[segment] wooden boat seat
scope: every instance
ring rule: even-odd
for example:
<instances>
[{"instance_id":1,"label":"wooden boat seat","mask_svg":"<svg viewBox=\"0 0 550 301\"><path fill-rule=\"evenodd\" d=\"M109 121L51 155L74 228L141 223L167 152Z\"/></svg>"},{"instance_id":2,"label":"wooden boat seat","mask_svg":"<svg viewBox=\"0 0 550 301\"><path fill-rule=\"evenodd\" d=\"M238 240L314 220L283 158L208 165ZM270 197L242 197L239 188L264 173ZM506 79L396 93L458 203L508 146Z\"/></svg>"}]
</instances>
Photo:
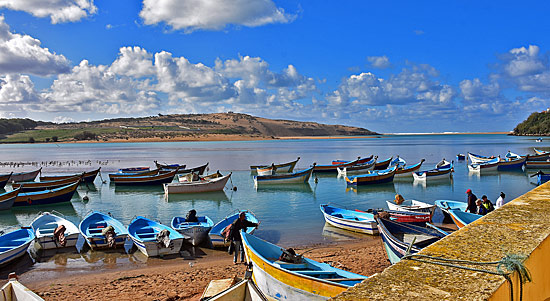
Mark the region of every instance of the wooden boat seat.
<instances>
[{"instance_id":1,"label":"wooden boat seat","mask_svg":"<svg viewBox=\"0 0 550 301\"><path fill-rule=\"evenodd\" d=\"M350 220L358 220L356 221L362 220L354 216L338 214L335 214L332 216L345 219Z\"/></svg>"},{"instance_id":2,"label":"wooden boat seat","mask_svg":"<svg viewBox=\"0 0 550 301\"><path fill-rule=\"evenodd\" d=\"M336 272L332 271L314 270L305 270L301 271L299 270L295 270L297 271L292 271L294 272L310 276L314 276L318 275L321 276L321 275L325 276L338 275Z\"/></svg>"},{"instance_id":3,"label":"wooden boat seat","mask_svg":"<svg viewBox=\"0 0 550 301\"><path fill-rule=\"evenodd\" d=\"M299 263L291 263L280 261L277 261L273 262L274 265L284 269L295 271L293 270L305 270L307 269L307 265L303 263L297 264Z\"/></svg>"}]
</instances>

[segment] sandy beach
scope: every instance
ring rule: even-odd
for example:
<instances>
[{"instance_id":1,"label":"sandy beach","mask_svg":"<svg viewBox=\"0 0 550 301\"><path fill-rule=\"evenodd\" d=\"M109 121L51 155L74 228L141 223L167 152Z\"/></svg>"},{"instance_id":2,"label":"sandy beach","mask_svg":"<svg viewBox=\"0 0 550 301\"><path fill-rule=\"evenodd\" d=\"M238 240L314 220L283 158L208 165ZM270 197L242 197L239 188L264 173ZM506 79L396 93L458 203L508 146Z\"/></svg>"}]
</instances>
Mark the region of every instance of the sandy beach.
<instances>
[{"instance_id":1,"label":"sandy beach","mask_svg":"<svg viewBox=\"0 0 550 301\"><path fill-rule=\"evenodd\" d=\"M32 270L19 276L21 282L46 300L195 300L199 300L204 289L211 280L229 278L236 276L243 277L246 267L240 264L234 265L232 261L232 257L222 250L202 249L206 253L199 258L190 260L179 257L174 259L164 260L160 264L131 269L89 271L53 278ZM379 237L364 236L366 238L329 244L308 246L297 248L299 254L306 252L306 257L322 262L328 263L335 267L365 275L370 275L380 272L389 265Z\"/></svg>"}]
</instances>

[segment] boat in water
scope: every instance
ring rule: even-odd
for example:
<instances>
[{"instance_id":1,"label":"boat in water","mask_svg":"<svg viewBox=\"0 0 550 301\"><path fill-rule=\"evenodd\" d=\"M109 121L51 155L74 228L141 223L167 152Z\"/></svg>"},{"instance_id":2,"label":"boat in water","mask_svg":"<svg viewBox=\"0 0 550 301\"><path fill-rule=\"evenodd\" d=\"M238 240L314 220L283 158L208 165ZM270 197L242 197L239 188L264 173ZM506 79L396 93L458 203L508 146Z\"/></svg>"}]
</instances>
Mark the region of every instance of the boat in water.
<instances>
[{"instance_id":1,"label":"boat in water","mask_svg":"<svg viewBox=\"0 0 550 301\"><path fill-rule=\"evenodd\" d=\"M22 256L26 253L27 249L32 242L35 238L34 231L29 228L23 228L4 234L0 236L0 266L7 264Z\"/></svg>"},{"instance_id":2,"label":"boat in water","mask_svg":"<svg viewBox=\"0 0 550 301\"><path fill-rule=\"evenodd\" d=\"M367 162L348 167L341 168L337 168L338 174L338 176L344 176L354 174L362 174L367 172L373 170L376 163L377 157L374 157L374 158Z\"/></svg>"},{"instance_id":3,"label":"boat in water","mask_svg":"<svg viewBox=\"0 0 550 301\"><path fill-rule=\"evenodd\" d=\"M230 173L222 177L221 175L218 177L195 181L188 182L170 183L166 183L163 185L164 189L166 195L170 194L193 193L197 193L218 191L222 191L233 173Z\"/></svg>"},{"instance_id":4,"label":"boat in water","mask_svg":"<svg viewBox=\"0 0 550 301\"><path fill-rule=\"evenodd\" d=\"M392 161L393 157L391 157L389 158L384 160L378 161L375 163L374 170L384 170L389 168Z\"/></svg>"},{"instance_id":5,"label":"boat in water","mask_svg":"<svg viewBox=\"0 0 550 301\"><path fill-rule=\"evenodd\" d=\"M478 219L482 217L482 215L475 214L458 209L449 209L448 211L453 221L459 229Z\"/></svg>"},{"instance_id":6,"label":"boat in water","mask_svg":"<svg viewBox=\"0 0 550 301\"><path fill-rule=\"evenodd\" d=\"M9 182L19 182L34 181L38 175L42 171L42 167L38 169L33 171L25 172L11 173L11 178L10 176Z\"/></svg>"},{"instance_id":7,"label":"boat in water","mask_svg":"<svg viewBox=\"0 0 550 301\"><path fill-rule=\"evenodd\" d=\"M483 162L469 164L468 167L469 171L472 172L484 173L485 172L495 171L498 169L500 162L500 157L499 157Z\"/></svg>"},{"instance_id":8,"label":"boat in water","mask_svg":"<svg viewBox=\"0 0 550 301\"><path fill-rule=\"evenodd\" d=\"M314 166L304 170L286 174L264 175L265 176L259 175L253 177L256 188L261 185L291 184L304 183L308 183L313 171L315 163Z\"/></svg>"},{"instance_id":9,"label":"boat in water","mask_svg":"<svg viewBox=\"0 0 550 301\"><path fill-rule=\"evenodd\" d=\"M169 255L174 254L178 254L182 246L184 239L182 235L175 230L167 226L141 216L138 216L132 220L128 227L128 234L139 250L148 257Z\"/></svg>"},{"instance_id":10,"label":"boat in water","mask_svg":"<svg viewBox=\"0 0 550 301\"><path fill-rule=\"evenodd\" d=\"M70 202L70 201L75 193L80 181L73 182L75 183L64 186L50 190L45 190L33 192L28 192L24 193L20 192L17 196L13 205L15 207L22 206L45 205L57 203Z\"/></svg>"},{"instance_id":11,"label":"boat in water","mask_svg":"<svg viewBox=\"0 0 550 301\"><path fill-rule=\"evenodd\" d=\"M81 181L83 175L78 175L70 177L65 179L48 181L32 182L20 182L12 184L12 188L16 189L19 188L23 192L31 192L38 191L49 190L62 187L73 183Z\"/></svg>"},{"instance_id":12,"label":"boat in water","mask_svg":"<svg viewBox=\"0 0 550 301\"><path fill-rule=\"evenodd\" d=\"M436 207L436 205L434 205L419 201L415 200L405 200L404 202L400 204L396 204L391 201L386 201L387 205L390 210L402 211L421 212L429 213L432 217Z\"/></svg>"},{"instance_id":13,"label":"boat in water","mask_svg":"<svg viewBox=\"0 0 550 301\"><path fill-rule=\"evenodd\" d=\"M12 208L15 201L20 191L20 189L13 189L15 190L4 192L5 193L0 193L0 211L4 210L8 210Z\"/></svg>"},{"instance_id":14,"label":"boat in water","mask_svg":"<svg viewBox=\"0 0 550 301\"><path fill-rule=\"evenodd\" d=\"M416 181L443 180L450 179L452 176L452 172L454 171L453 166L453 161L449 162L444 159L437 164L436 164L435 168L430 170L415 172L413 172L413 176Z\"/></svg>"},{"instance_id":15,"label":"boat in water","mask_svg":"<svg viewBox=\"0 0 550 301\"><path fill-rule=\"evenodd\" d=\"M367 185L380 184L392 182L397 169L395 166L391 168L384 170L373 170L361 175L349 177L346 176L345 178L347 185L354 186Z\"/></svg>"},{"instance_id":16,"label":"boat in water","mask_svg":"<svg viewBox=\"0 0 550 301\"><path fill-rule=\"evenodd\" d=\"M258 168L262 168L273 165L279 173L292 173L297 163L300 159L300 157L299 157L295 160L290 162L277 164L254 165L250 166L250 168L252 173L256 173L257 169Z\"/></svg>"},{"instance_id":17,"label":"boat in water","mask_svg":"<svg viewBox=\"0 0 550 301\"><path fill-rule=\"evenodd\" d=\"M104 214L97 211L95 211L90 213L80 222L79 227L80 232L92 250L101 249L123 247L128 236L128 230L121 222L109 215ZM112 244L110 247L109 240L110 231L113 231Z\"/></svg>"},{"instance_id":18,"label":"boat in water","mask_svg":"<svg viewBox=\"0 0 550 301\"><path fill-rule=\"evenodd\" d=\"M420 169L422 165L425 161L425 159L420 159L422 160L418 163L411 166L402 165L402 166L397 168L394 178L408 178L412 177L412 174Z\"/></svg>"},{"instance_id":19,"label":"boat in water","mask_svg":"<svg viewBox=\"0 0 550 301\"><path fill-rule=\"evenodd\" d=\"M98 168L98 169L81 173L82 174L62 175L44 176L40 176L40 181L55 181L62 180L76 176L81 176L82 178L82 183L93 183L95 180L98 174L100 173L101 167Z\"/></svg>"},{"instance_id":20,"label":"boat in water","mask_svg":"<svg viewBox=\"0 0 550 301\"><path fill-rule=\"evenodd\" d=\"M111 178L111 183L114 183L116 185L130 185L134 186L145 185L156 185L168 183L172 182L178 170L174 170L169 172L163 173L159 172L158 174L145 176L140 175L125 177L117 177Z\"/></svg>"},{"instance_id":21,"label":"boat in water","mask_svg":"<svg viewBox=\"0 0 550 301\"><path fill-rule=\"evenodd\" d=\"M372 213L363 212L339 208L325 204L320 205L320 209L324 216L325 221L330 225L350 231L374 235L378 235L378 229Z\"/></svg>"}]
</instances>

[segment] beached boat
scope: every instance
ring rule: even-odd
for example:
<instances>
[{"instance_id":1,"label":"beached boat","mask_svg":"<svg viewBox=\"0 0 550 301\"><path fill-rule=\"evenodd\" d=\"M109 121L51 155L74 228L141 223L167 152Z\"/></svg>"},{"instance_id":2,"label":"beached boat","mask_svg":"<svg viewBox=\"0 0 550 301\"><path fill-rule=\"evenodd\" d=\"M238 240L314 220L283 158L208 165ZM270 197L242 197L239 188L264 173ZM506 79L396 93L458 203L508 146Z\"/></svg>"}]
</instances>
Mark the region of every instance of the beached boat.
<instances>
[{"instance_id":1,"label":"beached boat","mask_svg":"<svg viewBox=\"0 0 550 301\"><path fill-rule=\"evenodd\" d=\"M375 164L374 170L383 170L388 169L389 166L392 161L393 157L391 157L389 158L384 160L378 161Z\"/></svg>"},{"instance_id":2,"label":"beached boat","mask_svg":"<svg viewBox=\"0 0 550 301\"><path fill-rule=\"evenodd\" d=\"M310 167L310 168L292 173L284 174L278 174L266 176L254 176L254 182L256 187L259 185L287 184L303 183L307 183L313 171L314 167Z\"/></svg>"},{"instance_id":3,"label":"beached boat","mask_svg":"<svg viewBox=\"0 0 550 301\"><path fill-rule=\"evenodd\" d=\"M134 243L141 252L147 256L160 256L174 254L178 254L183 243L184 237L175 230L167 226L143 217L139 216L132 220L128 227L128 234Z\"/></svg>"},{"instance_id":4,"label":"beached boat","mask_svg":"<svg viewBox=\"0 0 550 301\"><path fill-rule=\"evenodd\" d=\"M113 179L120 178L130 177L141 176L152 176L161 173L161 169L156 168L158 169L135 172L126 172L124 173L120 172L114 173L109 174L109 178L112 182Z\"/></svg>"},{"instance_id":5,"label":"beached boat","mask_svg":"<svg viewBox=\"0 0 550 301\"><path fill-rule=\"evenodd\" d=\"M9 182L17 182L34 181L38 174L41 173L42 168L33 171L27 172L12 173Z\"/></svg>"},{"instance_id":6,"label":"beached boat","mask_svg":"<svg viewBox=\"0 0 550 301\"><path fill-rule=\"evenodd\" d=\"M356 165L357 163L358 165L366 163L372 160L374 156L375 155L370 155L372 156L361 158L360 160L356 161ZM333 160L332 163L334 165L338 165L346 163L351 162L350 160Z\"/></svg>"},{"instance_id":7,"label":"beached boat","mask_svg":"<svg viewBox=\"0 0 550 301\"><path fill-rule=\"evenodd\" d=\"M279 300L323 300L333 297L366 279L368 277L335 268L327 264L317 262L285 250L278 246L265 241L247 233L241 232L247 262L253 266L253 280L263 293L272 298ZM279 259L285 253L294 260L283 261Z\"/></svg>"},{"instance_id":8,"label":"beached boat","mask_svg":"<svg viewBox=\"0 0 550 301\"><path fill-rule=\"evenodd\" d=\"M16 198L13 206L16 207L21 206L42 205L58 203L69 202L73 196L79 184L79 181L74 182L74 183L64 186L50 190L37 191L35 192L19 193Z\"/></svg>"},{"instance_id":9,"label":"beached boat","mask_svg":"<svg viewBox=\"0 0 550 301\"><path fill-rule=\"evenodd\" d=\"M339 169L350 167L356 165L357 163L363 159L359 158L357 160L344 163L340 164L322 165L315 165L314 168L313 172L316 173L336 173L338 172L338 168L341 168Z\"/></svg>"},{"instance_id":10,"label":"beached boat","mask_svg":"<svg viewBox=\"0 0 550 301\"><path fill-rule=\"evenodd\" d=\"M437 200L434 202L437 207L441 209L445 216L447 216L451 218L449 211L449 210L453 209L457 209L463 211L467 210L467 203L465 202L449 200Z\"/></svg>"},{"instance_id":11,"label":"beached boat","mask_svg":"<svg viewBox=\"0 0 550 301\"><path fill-rule=\"evenodd\" d=\"M155 185L168 183L172 182L178 170L174 170L169 172L155 174L157 175L143 176L139 175L127 177L115 177L111 178L111 182L117 185Z\"/></svg>"},{"instance_id":12,"label":"beached boat","mask_svg":"<svg viewBox=\"0 0 550 301\"><path fill-rule=\"evenodd\" d=\"M256 170L257 175L262 176L269 176L275 174L276 170L276 168L273 163L273 165L265 167L258 167Z\"/></svg>"},{"instance_id":13,"label":"beached boat","mask_svg":"<svg viewBox=\"0 0 550 301\"><path fill-rule=\"evenodd\" d=\"M16 189L2 193L0 193L0 211L4 210L8 210L11 209L20 191L20 189Z\"/></svg>"},{"instance_id":14,"label":"beached boat","mask_svg":"<svg viewBox=\"0 0 550 301\"><path fill-rule=\"evenodd\" d=\"M416 181L438 180L443 179L450 179L454 170L453 167L453 161L449 162L444 159L437 164L435 169L427 170L425 171L413 172L413 176Z\"/></svg>"},{"instance_id":15,"label":"beached boat","mask_svg":"<svg viewBox=\"0 0 550 301\"><path fill-rule=\"evenodd\" d=\"M341 168L337 168L338 174L338 176L344 176L352 174L362 174L368 171L373 170L376 163L377 157L376 157L371 160L364 163L358 164L353 166Z\"/></svg>"},{"instance_id":16,"label":"beached boat","mask_svg":"<svg viewBox=\"0 0 550 301\"><path fill-rule=\"evenodd\" d=\"M466 159L466 155L460 153L456 155L456 157L457 161L464 161Z\"/></svg>"},{"instance_id":17,"label":"beached boat","mask_svg":"<svg viewBox=\"0 0 550 301\"><path fill-rule=\"evenodd\" d=\"M396 221L405 223L409 223L417 225L424 226L431 221L431 214L427 212L402 211L383 209L369 209L364 211L357 209L355 211L371 213L372 214L381 214L385 213L389 214L389 218Z\"/></svg>"},{"instance_id":18,"label":"beached boat","mask_svg":"<svg viewBox=\"0 0 550 301\"><path fill-rule=\"evenodd\" d=\"M131 167L129 168L122 168L118 170L121 173L137 173L147 171L151 169L148 167Z\"/></svg>"},{"instance_id":19,"label":"beached boat","mask_svg":"<svg viewBox=\"0 0 550 301\"><path fill-rule=\"evenodd\" d=\"M391 201L386 201L387 205L390 210L402 211L423 212L429 213L432 217L436 207L436 205L432 205L427 203L415 200L405 200L402 204L398 205L396 204Z\"/></svg>"},{"instance_id":20,"label":"beached boat","mask_svg":"<svg viewBox=\"0 0 550 301\"><path fill-rule=\"evenodd\" d=\"M101 167L99 167L99 168L95 170L89 171L79 174L66 175L52 176L40 176L40 181L54 181L61 180L69 178L76 176L82 176L82 178L81 182L84 183L93 183L98 174L100 173Z\"/></svg>"},{"instance_id":21,"label":"beached boat","mask_svg":"<svg viewBox=\"0 0 550 301\"><path fill-rule=\"evenodd\" d=\"M507 157L503 159L501 158L498 165L498 170L507 170L520 169L524 166L527 159L526 157L514 158L509 158Z\"/></svg>"},{"instance_id":22,"label":"beached boat","mask_svg":"<svg viewBox=\"0 0 550 301\"><path fill-rule=\"evenodd\" d=\"M206 163L197 167L189 168L185 169L185 168L178 169L177 172L178 174L195 173L199 175L205 174L204 173L209 164L209 162ZM156 166L162 170L160 171L169 171L174 170L177 164L169 165L165 165L155 162ZM184 165L180 165L184 167L186 166Z\"/></svg>"},{"instance_id":23,"label":"beached boat","mask_svg":"<svg viewBox=\"0 0 550 301\"><path fill-rule=\"evenodd\" d=\"M0 288L0 301L43 301L43 299L22 284L17 280L15 273L10 273L8 282Z\"/></svg>"},{"instance_id":24,"label":"beached boat","mask_svg":"<svg viewBox=\"0 0 550 301\"><path fill-rule=\"evenodd\" d=\"M398 167L394 176L394 178L408 178L412 177L412 174L420 169L425 159L420 159L422 160L418 163L414 165L407 167L406 165L401 167Z\"/></svg>"},{"instance_id":25,"label":"beached boat","mask_svg":"<svg viewBox=\"0 0 550 301\"><path fill-rule=\"evenodd\" d=\"M0 189L3 189L10 179L12 173L8 174L6 174L0 175Z\"/></svg>"},{"instance_id":26,"label":"beached boat","mask_svg":"<svg viewBox=\"0 0 550 301\"><path fill-rule=\"evenodd\" d=\"M482 217L482 215L475 214L458 209L450 209L448 211L453 221L459 229L474 221Z\"/></svg>"},{"instance_id":27,"label":"beached boat","mask_svg":"<svg viewBox=\"0 0 550 301\"><path fill-rule=\"evenodd\" d=\"M333 226L351 231L373 235L379 234L377 229L373 214L365 212L355 211L335 207L325 204L320 205L320 209L324 216L326 222Z\"/></svg>"},{"instance_id":28,"label":"beached boat","mask_svg":"<svg viewBox=\"0 0 550 301\"><path fill-rule=\"evenodd\" d=\"M227 175L211 179L202 180L185 183L168 183L164 184L164 188L165 194L188 193L212 192L215 191L222 191L230 177L231 177L232 173L230 173Z\"/></svg>"},{"instance_id":29,"label":"beached boat","mask_svg":"<svg viewBox=\"0 0 550 301\"><path fill-rule=\"evenodd\" d=\"M396 167L392 167L392 168L384 170L376 170L368 171L368 173L352 177L345 177L347 185L359 186L360 185L369 185L387 183L392 182L396 171Z\"/></svg>"},{"instance_id":30,"label":"beached boat","mask_svg":"<svg viewBox=\"0 0 550 301\"><path fill-rule=\"evenodd\" d=\"M470 172L480 172L480 173L492 171L496 171L498 168L500 160L500 157L497 157L488 161L477 163L473 163L468 165L468 168Z\"/></svg>"},{"instance_id":31,"label":"beached boat","mask_svg":"<svg viewBox=\"0 0 550 301\"><path fill-rule=\"evenodd\" d=\"M54 249L66 247L72 247L76 245L80 232L75 224L64 218L49 212L43 212L38 215L31 223L30 225L34 232L37 241L40 245L42 249ZM64 234L66 243L63 246L59 238L54 235L55 230L60 226L64 226L65 229L63 233Z\"/></svg>"},{"instance_id":32,"label":"beached boat","mask_svg":"<svg viewBox=\"0 0 550 301\"><path fill-rule=\"evenodd\" d=\"M32 182L21 182L12 184L12 188L16 189L19 188L23 192L31 192L38 191L49 190L57 188L81 181L82 175L78 175L74 176L65 179L59 180L50 181Z\"/></svg>"},{"instance_id":33,"label":"beached boat","mask_svg":"<svg viewBox=\"0 0 550 301\"><path fill-rule=\"evenodd\" d=\"M226 242L222 234L223 230L228 226L232 224L239 216L242 211L238 211L230 215L229 215L219 222L215 224L212 228L209 233L209 237L213 246L215 247L228 246L230 242ZM244 210L246 216L246 220L255 223L259 223L257 218L251 211ZM254 227L248 227L246 231L247 233L251 234L257 229Z\"/></svg>"},{"instance_id":34,"label":"beached boat","mask_svg":"<svg viewBox=\"0 0 550 301\"><path fill-rule=\"evenodd\" d=\"M550 169L550 161L531 161L527 160L525 163L525 168L530 169Z\"/></svg>"},{"instance_id":35,"label":"beached boat","mask_svg":"<svg viewBox=\"0 0 550 301\"><path fill-rule=\"evenodd\" d=\"M189 241L192 245L197 246L201 244L208 236L209 231L210 231L214 224L212 220L207 216L197 216L198 222L187 222L186 218L177 216L172 219L171 223L171 227L175 230L182 234L185 240Z\"/></svg>"},{"instance_id":36,"label":"beached boat","mask_svg":"<svg viewBox=\"0 0 550 301\"><path fill-rule=\"evenodd\" d=\"M263 294L250 277L245 277L245 278L235 283L236 279L234 278L215 280L211 280L200 300L217 301L266 301L270 300ZM220 287L224 285L225 289L219 291ZM219 293L209 294L211 290Z\"/></svg>"},{"instance_id":37,"label":"beached boat","mask_svg":"<svg viewBox=\"0 0 550 301\"><path fill-rule=\"evenodd\" d=\"M296 160L290 162L278 164L274 164L275 167L279 173L292 173L296 165L300 158L299 156ZM263 167L270 166L270 164L267 164L263 165L254 165L250 166L251 172L255 173L257 168L261 168Z\"/></svg>"},{"instance_id":38,"label":"beached boat","mask_svg":"<svg viewBox=\"0 0 550 301\"><path fill-rule=\"evenodd\" d=\"M401 258L407 254L407 250L411 254L417 253L423 248L428 246L446 236L446 235L434 229L418 226L380 218L376 218L378 225L378 227L388 258L392 264L399 262Z\"/></svg>"},{"instance_id":39,"label":"beached boat","mask_svg":"<svg viewBox=\"0 0 550 301\"><path fill-rule=\"evenodd\" d=\"M23 228L5 234L0 236L0 266L8 263L24 255L28 247L35 238L34 232L28 228Z\"/></svg>"},{"instance_id":40,"label":"beached boat","mask_svg":"<svg viewBox=\"0 0 550 301\"><path fill-rule=\"evenodd\" d=\"M92 250L110 248L108 240L105 235L104 230L111 226L115 234L114 237L114 248L119 247L123 247L128 235L128 230L120 221L110 216L97 211L95 211L90 213L80 222L79 227L80 232Z\"/></svg>"}]
</instances>

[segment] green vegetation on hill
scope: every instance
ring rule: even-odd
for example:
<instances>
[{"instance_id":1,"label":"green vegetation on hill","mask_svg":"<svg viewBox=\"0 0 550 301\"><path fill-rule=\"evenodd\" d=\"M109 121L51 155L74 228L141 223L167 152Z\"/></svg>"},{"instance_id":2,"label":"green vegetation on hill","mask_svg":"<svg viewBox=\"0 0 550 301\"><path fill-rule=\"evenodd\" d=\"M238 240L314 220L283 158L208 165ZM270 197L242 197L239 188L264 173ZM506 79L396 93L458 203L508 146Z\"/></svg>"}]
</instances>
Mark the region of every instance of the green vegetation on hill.
<instances>
[{"instance_id":1,"label":"green vegetation on hill","mask_svg":"<svg viewBox=\"0 0 550 301\"><path fill-rule=\"evenodd\" d=\"M23 131L26 130L34 129L38 124L37 122L30 119L0 119L0 135L5 135Z\"/></svg>"},{"instance_id":2,"label":"green vegetation on hill","mask_svg":"<svg viewBox=\"0 0 550 301\"><path fill-rule=\"evenodd\" d=\"M550 135L550 113L546 112L537 112L533 113L524 121L516 126L512 133L515 135L535 135L539 136L546 135Z\"/></svg>"}]
</instances>

